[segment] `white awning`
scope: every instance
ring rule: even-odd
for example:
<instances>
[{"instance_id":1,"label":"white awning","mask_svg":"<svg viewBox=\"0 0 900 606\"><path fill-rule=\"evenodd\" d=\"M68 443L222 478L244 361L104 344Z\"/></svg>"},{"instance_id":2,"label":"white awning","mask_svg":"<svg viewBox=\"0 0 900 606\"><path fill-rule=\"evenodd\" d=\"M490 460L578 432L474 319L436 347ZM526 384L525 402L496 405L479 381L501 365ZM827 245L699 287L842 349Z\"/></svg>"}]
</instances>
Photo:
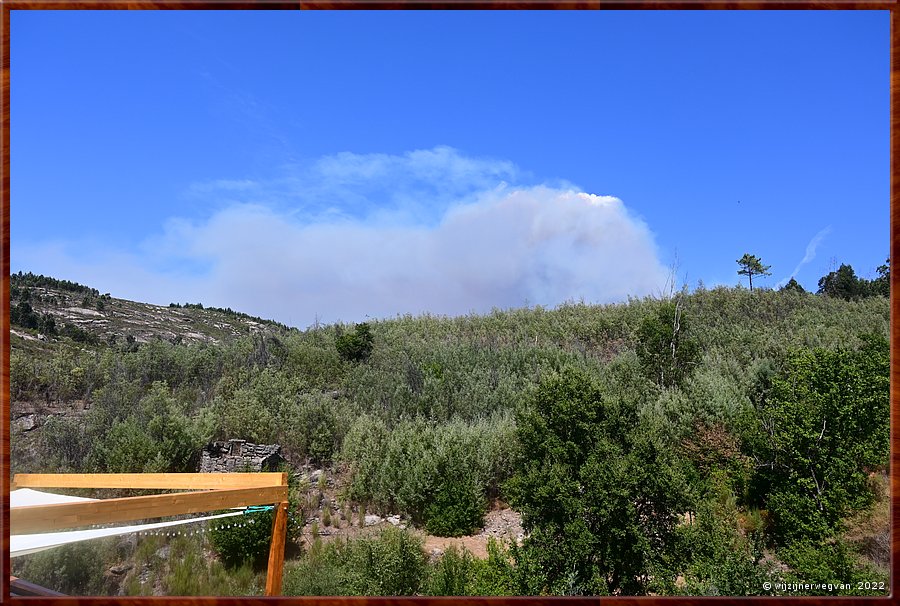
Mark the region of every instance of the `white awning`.
<instances>
[{"instance_id":1,"label":"white awning","mask_svg":"<svg viewBox=\"0 0 900 606\"><path fill-rule=\"evenodd\" d=\"M65 544L104 537L150 531L162 528L234 516L243 515L242 511L204 517L119 527L32 534L10 535L10 557L22 556ZM10 492L10 508L29 506L88 501L97 500L85 498L60 495L27 489L19 489Z\"/></svg>"},{"instance_id":2,"label":"white awning","mask_svg":"<svg viewBox=\"0 0 900 606\"><path fill-rule=\"evenodd\" d=\"M43 505L91 501L97 500L95 499L54 494L24 488L10 491L10 509L26 506Z\"/></svg>"}]
</instances>

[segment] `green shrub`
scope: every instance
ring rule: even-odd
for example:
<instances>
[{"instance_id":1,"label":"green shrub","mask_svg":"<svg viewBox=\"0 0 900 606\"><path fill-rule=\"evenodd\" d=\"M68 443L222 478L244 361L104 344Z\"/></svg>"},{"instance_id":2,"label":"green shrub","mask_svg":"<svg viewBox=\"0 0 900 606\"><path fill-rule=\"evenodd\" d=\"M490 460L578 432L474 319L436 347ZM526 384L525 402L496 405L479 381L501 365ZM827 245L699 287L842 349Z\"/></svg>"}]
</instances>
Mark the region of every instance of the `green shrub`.
<instances>
[{"instance_id":1,"label":"green shrub","mask_svg":"<svg viewBox=\"0 0 900 606\"><path fill-rule=\"evenodd\" d=\"M83 472L91 449L91 443L83 424L75 420L62 417L50 417L41 429L40 438L41 450L46 453L44 464L51 468L63 473L68 472Z\"/></svg>"},{"instance_id":2,"label":"green shrub","mask_svg":"<svg viewBox=\"0 0 900 606\"><path fill-rule=\"evenodd\" d=\"M426 507L424 517L427 531L432 535L443 536L459 536L471 534L483 525L486 504L480 488L472 478L445 475L442 482Z\"/></svg>"},{"instance_id":3,"label":"green shrub","mask_svg":"<svg viewBox=\"0 0 900 606\"><path fill-rule=\"evenodd\" d=\"M313 546L301 560L286 563L283 580L283 595L288 596L341 596L354 595L345 573L345 565L341 558L341 552L331 544L324 546L319 543Z\"/></svg>"},{"instance_id":4,"label":"green shrub","mask_svg":"<svg viewBox=\"0 0 900 606\"><path fill-rule=\"evenodd\" d=\"M226 568L221 561L207 558L203 554L201 541L197 538L178 537L171 542L168 560L168 569L162 580L166 595L177 596L247 596L260 595L262 591L260 575L248 562L238 567Z\"/></svg>"},{"instance_id":5,"label":"green shrub","mask_svg":"<svg viewBox=\"0 0 900 606\"><path fill-rule=\"evenodd\" d=\"M763 595L769 593L764 587L764 581L779 581L763 560L763 533L761 528L740 533L736 523L738 515L733 496L724 483L717 489L721 492L702 502L689 524L678 527L674 539L677 553L673 560L674 572L665 584L661 574L656 587L666 593L681 593L674 586L674 574L683 573L686 585L684 591L690 595L723 595L732 596Z\"/></svg>"},{"instance_id":6,"label":"green shrub","mask_svg":"<svg viewBox=\"0 0 900 606\"><path fill-rule=\"evenodd\" d=\"M421 538L408 531L389 527L376 537L360 539L348 542L345 547L346 551L347 573L355 594L376 596L381 595L390 596L413 595L419 592L426 573L426 559Z\"/></svg>"},{"instance_id":7,"label":"green shrub","mask_svg":"<svg viewBox=\"0 0 900 606\"><path fill-rule=\"evenodd\" d=\"M284 595L352 595L387 596L416 595L426 583L427 565L421 539L408 531L390 528L376 536L345 541L340 539L324 544L315 545L300 561L286 568L284 580Z\"/></svg>"},{"instance_id":8,"label":"green shrub","mask_svg":"<svg viewBox=\"0 0 900 606\"><path fill-rule=\"evenodd\" d=\"M234 439L244 439L254 443L272 443L284 436L284 432L293 424L292 409L297 399L303 392L304 384L295 378L271 368L265 368L260 373L240 373L236 376L223 378L220 382L219 396L214 403L214 414L220 419L215 431L219 435Z\"/></svg>"},{"instance_id":9,"label":"green shrub","mask_svg":"<svg viewBox=\"0 0 900 606\"><path fill-rule=\"evenodd\" d=\"M296 449L299 454L308 456L313 460L321 464L329 462L340 447L354 416L354 409L346 399L334 397L330 394L319 392L315 393L304 393L279 412L280 421L283 425L280 431L279 437Z\"/></svg>"},{"instance_id":10,"label":"green shrub","mask_svg":"<svg viewBox=\"0 0 900 606\"><path fill-rule=\"evenodd\" d=\"M519 594L520 571L515 568L511 551L491 537L487 545L488 557L484 560L477 559L465 548L459 549L453 545L447 548L443 555L430 565L425 595L434 596L514 596Z\"/></svg>"},{"instance_id":11,"label":"green shrub","mask_svg":"<svg viewBox=\"0 0 900 606\"><path fill-rule=\"evenodd\" d=\"M474 575L467 590L468 595L479 596L512 596L524 593L518 587L527 585L518 581L513 557L509 550L491 536L487 544L488 556L486 560L474 560Z\"/></svg>"},{"instance_id":12,"label":"green shrub","mask_svg":"<svg viewBox=\"0 0 900 606\"><path fill-rule=\"evenodd\" d=\"M645 315L637 332L638 343L637 351L648 377L662 387L670 387L681 384L699 362L699 344L690 334L690 324L688 315L685 310L685 297L679 295L675 300L662 303L655 312Z\"/></svg>"},{"instance_id":13,"label":"green shrub","mask_svg":"<svg viewBox=\"0 0 900 606\"><path fill-rule=\"evenodd\" d=\"M68 337L77 342L93 345L98 345L100 341L99 337L93 333L87 331L74 324L65 324L57 333L64 337Z\"/></svg>"},{"instance_id":14,"label":"green shrub","mask_svg":"<svg viewBox=\"0 0 900 606\"><path fill-rule=\"evenodd\" d=\"M510 473L515 445L514 425L510 415L497 415L470 424L459 421L437 424L418 419L398 423L389 431L385 422L368 415L358 418L345 437L342 459L350 465L352 475L349 496L358 501L367 501L377 508L399 512L410 516L415 523L428 525L431 531L452 536L469 533L480 526L489 494L496 495L502 482Z\"/></svg>"},{"instance_id":15,"label":"green shrub","mask_svg":"<svg viewBox=\"0 0 900 606\"><path fill-rule=\"evenodd\" d=\"M885 588L890 586L888 576L878 573L870 567L860 565L856 556L848 545L840 540L823 544L805 540L799 540L778 551L778 555L790 568L785 581L797 583L820 583L838 586L843 583L850 587L830 591L826 588L814 588L801 592L805 595L886 595L887 591L858 589L858 582L885 582Z\"/></svg>"},{"instance_id":16,"label":"green shrub","mask_svg":"<svg viewBox=\"0 0 900 606\"><path fill-rule=\"evenodd\" d=\"M463 596L468 595L475 578L477 567L476 561L470 552L466 549L458 550L455 545L451 545L430 569L426 594L430 596Z\"/></svg>"},{"instance_id":17,"label":"green shrub","mask_svg":"<svg viewBox=\"0 0 900 606\"><path fill-rule=\"evenodd\" d=\"M96 431L102 432L93 445L90 457L93 467L104 472L119 473L150 472L185 472L194 469L194 462L203 443L202 437L195 422L184 415L179 404L171 395L165 382L156 382L126 418L112 421L110 428L105 430L92 423ZM93 420L97 420L102 413L99 409Z\"/></svg>"},{"instance_id":18,"label":"green shrub","mask_svg":"<svg viewBox=\"0 0 900 606\"><path fill-rule=\"evenodd\" d=\"M299 456L309 456L318 463L328 462L340 447L354 414L354 408L346 398L335 398L333 394L311 389L302 380L286 371L267 368L260 372L246 376L242 373L224 378L220 382L218 395L205 413L205 419L215 435L246 440L256 443L279 443L287 445Z\"/></svg>"},{"instance_id":19,"label":"green shrub","mask_svg":"<svg viewBox=\"0 0 900 606\"><path fill-rule=\"evenodd\" d=\"M335 346L341 358L346 361L356 362L365 361L370 356L373 349L374 339L371 333L368 323L356 324L354 331L340 334L336 337Z\"/></svg>"},{"instance_id":20,"label":"green shrub","mask_svg":"<svg viewBox=\"0 0 900 606\"><path fill-rule=\"evenodd\" d=\"M255 568L263 567L267 563L270 548L274 515L274 509L252 513L238 517L226 518L213 522L213 528L208 532L209 540L222 562L229 568L238 568L243 565L247 564Z\"/></svg>"},{"instance_id":21,"label":"green shrub","mask_svg":"<svg viewBox=\"0 0 900 606\"><path fill-rule=\"evenodd\" d=\"M162 450L146 431L146 428L133 418L112 425L107 434L94 445L91 456L93 467L111 473L164 472L166 464Z\"/></svg>"},{"instance_id":22,"label":"green shrub","mask_svg":"<svg viewBox=\"0 0 900 606\"><path fill-rule=\"evenodd\" d=\"M103 564L112 553L115 539L81 542L64 545L19 558L13 562L16 566L14 572L20 577L38 585L69 595L104 595L104 573L106 568Z\"/></svg>"}]
</instances>

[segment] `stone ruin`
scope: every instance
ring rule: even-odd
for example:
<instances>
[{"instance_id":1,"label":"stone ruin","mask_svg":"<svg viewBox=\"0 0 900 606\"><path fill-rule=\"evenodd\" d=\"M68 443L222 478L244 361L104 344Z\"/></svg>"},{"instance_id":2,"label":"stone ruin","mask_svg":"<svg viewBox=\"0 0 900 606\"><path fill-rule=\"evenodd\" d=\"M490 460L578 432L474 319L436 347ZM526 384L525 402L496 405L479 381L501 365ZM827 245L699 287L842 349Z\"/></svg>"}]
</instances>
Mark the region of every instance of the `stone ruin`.
<instances>
[{"instance_id":1,"label":"stone ruin","mask_svg":"<svg viewBox=\"0 0 900 606\"><path fill-rule=\"evenodd\" d=\"M201 453L200 472L214 473L241 472L277 471L279 466L285 460L281 455L281 445L262 445L254 444L241 440L232 439L227 441L219 441L208 444Z\"/></svg>"}]
</instances>

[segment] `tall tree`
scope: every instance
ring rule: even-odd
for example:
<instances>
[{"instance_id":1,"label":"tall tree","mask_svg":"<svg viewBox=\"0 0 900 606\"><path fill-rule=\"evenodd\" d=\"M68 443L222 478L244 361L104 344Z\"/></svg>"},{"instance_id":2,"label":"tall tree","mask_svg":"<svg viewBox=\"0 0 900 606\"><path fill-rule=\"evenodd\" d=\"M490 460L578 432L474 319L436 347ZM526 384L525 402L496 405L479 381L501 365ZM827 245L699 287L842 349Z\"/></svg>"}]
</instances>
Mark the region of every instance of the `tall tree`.
<instances>
[{"instance_id":1,"label":"tall tree","mask_svg":"<svg viewBox=\"0 0 900 606\"><path fill-rule=\"evenodd\" d=\"M890 297L890 259L888 258L883 265L880 265L877 270L879 276L870 283L872 294L886 297Z\"/></svg>"},{"instance_id":2,"label":"tall tree","mask_svg":"<svg viewBox=\"0 0 900 606\"><path fill-rule=\"evenodd\" d=\"M772 273L768 271L771 266L763 265L760 259L756 256L745 253L742 258L736 261L741 268L736 272L740 275L744 275L748 276L750 290L753 291L752 279L754 275L761 276L768 276Z\"/></svg>"},{"instance_id":3,"label":"tall tree","mask_svg":"<svg viewBox=\"0 0 900 606\"><path fill-rule=\"evenodd\" d=\"M745 436L751 454L756 461L759 486L768 486L767 507L774 517L776 537L787 542L798 540L820 541L840 528L841 521L848 513L868 506L874 496L867 483L869 471L887 468L889 453L889 349L887 340L880 336L863 336L864 345L859 351L800 350L790 355L783 370L773 377L766 379L765 394L755 406L758 422Z\"/></svg>"},{"instance_id":4,"label":"tall tree","mask_svg":"<svg viewBox=\"0 0 900 606\"><path fill-rule=\"evenodd\" d=\"M637 410L616 397L605 396L600 385L583 371L567 368L541 382L528 406L517 418L517 432L522 449L516 472L506 487L512 503L523 514L523 524L529 534L517 558L537 563L536 593L558 594L645 594L655 563L667 548L676 524L676 512L684 510L686 499L685 486L671 450L662 446L652 431L640 421Z\"/></svg>"},{"instance_id":5,"label":"tall tree","mask_svg":"<svg viewBox=\"0 0 900 606\"><path fill-rule=\"evenodd\" d=\"M823 294L832 297L841 298L848 301L853 300L857 300L867 295L868 287L865 280L858 278L853 268L848 264L842 264L837 270L829 273L821 278L818 283L818 294Z\"/></svg>"},{"instance_id":6,"label":"tall tree","mask_svg":"<svg viewBox=\"0 0 900 606\"><path fill-rule=\"evenodd\" d=\"M688 319L684 312L684 300L679 296L675 301L665 302L661 305L655 314L650 313L645 316L638 330L638 342L637 353L648 376L662 387L672 387L680 384L698 363L700 355L700 348L696 340L690 337Z\"/></svg>"}]
</instances>

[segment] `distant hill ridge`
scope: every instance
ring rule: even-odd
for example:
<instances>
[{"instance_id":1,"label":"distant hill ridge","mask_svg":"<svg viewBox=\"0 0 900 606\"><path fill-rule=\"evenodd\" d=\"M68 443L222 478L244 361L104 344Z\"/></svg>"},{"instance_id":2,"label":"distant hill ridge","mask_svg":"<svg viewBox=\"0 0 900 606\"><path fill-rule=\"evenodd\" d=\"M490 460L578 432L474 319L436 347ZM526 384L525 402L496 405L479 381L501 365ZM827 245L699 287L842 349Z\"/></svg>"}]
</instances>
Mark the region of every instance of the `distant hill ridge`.
<instances>
[{"instance_id":1,"label":"distant hill ridge","mask_svg":"<svg viewBox=\"0 0 900 606\"><path fill-rule=\"evenodd\" d=\"M226 308L207 307L200 303L170 303L168 307L114 298L109 293L101 294L99 290L72 281L21 271L10 275L11 334L36 345L51 340L67 340L96 345L103 343L129 345L161 339L177 343L205 342L214 343L256 332L286 332L294 330L282 324Z\"/></svg>"}]
</instances>

